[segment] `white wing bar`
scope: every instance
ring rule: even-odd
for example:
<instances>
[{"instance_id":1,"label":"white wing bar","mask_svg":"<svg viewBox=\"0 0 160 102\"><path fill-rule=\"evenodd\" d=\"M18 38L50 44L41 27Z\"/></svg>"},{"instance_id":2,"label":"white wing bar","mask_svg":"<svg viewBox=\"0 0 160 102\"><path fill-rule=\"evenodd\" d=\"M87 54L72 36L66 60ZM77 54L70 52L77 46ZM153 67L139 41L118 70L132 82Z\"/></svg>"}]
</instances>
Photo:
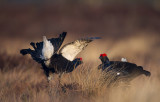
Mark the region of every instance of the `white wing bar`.
<instances>
[{"instance_id":1,"label":"white wing bar","mask_svg":"<svg viewBox=\"0 0 160 102\"><path fill-rule=\"evenodd\" d=\"M88 44L88 43L92 41L93 40L84 39L82 40L77 40L71 43L69 43L62 47L62 50L61 48L60 52L62 55L62 56L71 61L73 61L77 54L81 52Z\"/></svg>"}]
</instances>

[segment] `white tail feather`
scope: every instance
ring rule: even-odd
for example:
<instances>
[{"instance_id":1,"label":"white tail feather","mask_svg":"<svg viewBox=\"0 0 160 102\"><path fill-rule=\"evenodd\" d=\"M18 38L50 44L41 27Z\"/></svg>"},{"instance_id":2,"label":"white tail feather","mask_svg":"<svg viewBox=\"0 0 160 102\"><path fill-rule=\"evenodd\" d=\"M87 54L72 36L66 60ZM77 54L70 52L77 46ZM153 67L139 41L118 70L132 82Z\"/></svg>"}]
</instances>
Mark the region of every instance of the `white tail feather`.
<instances>
[{"instance_id":1,"label":"white tail feather","mask_svg":"<svg viewBox=\"0 0 160 102\"><path fill-rule=\"evenodd\" d=\"M121 58L122 63L123 62L127 62L127 59L125 58Z\"/></svg>"},{"instance_id":2,"label":"white tail feather","mask_svg":"<svg viewBox=\"0 0 160 102\"><path fill-rule=\"evenodd\" d=\"M41 58L45 60L46 60L50 59L54 52L54 48L51 42L47 40L46 36L43 36L43 46Z\"/></svg>"}]
</instances>

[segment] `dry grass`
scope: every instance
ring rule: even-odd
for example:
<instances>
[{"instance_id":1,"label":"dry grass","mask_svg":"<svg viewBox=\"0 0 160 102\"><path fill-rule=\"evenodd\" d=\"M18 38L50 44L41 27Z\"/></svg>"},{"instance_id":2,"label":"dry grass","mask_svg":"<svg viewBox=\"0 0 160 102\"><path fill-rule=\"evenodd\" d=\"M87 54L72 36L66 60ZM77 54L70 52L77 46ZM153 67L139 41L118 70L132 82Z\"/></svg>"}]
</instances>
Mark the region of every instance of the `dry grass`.
<instances>
[{"instance_id":1,"label":"dry grass","mask_svg":"<svg viewBox=\"0 0 160 102\"><path fill-rule=\"evenodd\" d=\"M102 42L100 41L95 41L84 51L78 56L83 56L83 60L87 63L80 66L75 70L71 73L63 74L61 80L61 84L58 83L58 75L53 75L53 80L48 84L42 70L40 65L33 61L30 57L26 56L24 57L19 54L19 49L27 46L28 42L23 44L18 42L24 42L20 40L16 40L12 39L12 44L8 40L4 40L3 45L5 44L5 48L1 49L0 56L0 101L3 102L68 102L72 101L81 102L138 102L159 102L160 98L160 75L159 64L160 58L159 54L160 48L159 44L160 44L159 36L147 36L141 35L143 36L138 36L125 38L116 42L111 39L106 39L108 40ZM107 85L110 81L108 79L105 83L102 77L103 74L96 68L100 62L98 59L99 54L103 52L107 52L111 60L120 60L121 57L127 57L128 61L136 63L143 66L147 70L151 71L152 74L150 78L148 78L142 75L131 82L130 84L122 83L121 82L108 88ZM98 45L104 46L101 50L96 48ZM15 49L11 48L15 45ZM110 49L106 51L109 46Z\"/></svg>"}]
</instances>

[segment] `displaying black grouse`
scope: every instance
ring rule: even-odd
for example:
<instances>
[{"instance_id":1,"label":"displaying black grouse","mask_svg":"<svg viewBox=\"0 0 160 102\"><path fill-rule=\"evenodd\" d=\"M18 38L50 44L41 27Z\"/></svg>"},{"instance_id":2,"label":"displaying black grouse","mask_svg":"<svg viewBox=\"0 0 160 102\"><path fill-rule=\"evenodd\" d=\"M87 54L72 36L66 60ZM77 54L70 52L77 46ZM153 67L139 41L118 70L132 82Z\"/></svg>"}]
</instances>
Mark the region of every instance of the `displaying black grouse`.
<instances>
[{"instance_id":1,"label":"displaying black grouse","mask_svg":"<svg viewBox=\"0 0 160 102\"><path fill-rule=\"evenodd\" d=\"M65 38L67 33L66 32L62 32L64 33L60 34L58 38L52 38L47 40L49 41L46 41L46 37L44 37L45 43L43 42L36 42L38 43L31 42L30 45L35 49L33 50L29 49L31 48L25 49L20 50L20 53L23 55L30 54L33 59L34 60L39 63L42 63L45 59L43 58L43 54L42 56L44 50L43 47L47 47L44 45L48 45L48 51L49 50L51 51L49 52L48 53L48 55L51 56L51 54L52 54L56 53L58 51L62 44ZM50 47L52 48L49 49L49 46ZM52 46L53 44L54 48ZM50 55L49 53L51 52L51 53Z\"/></svg>"},{"instance_id":2,"label":"displaying black grouse","mask_svg":"<svg viewBox=\"0 0 160 102\"><path fill-rule=\"evenodd\" d=\"M98 37L94 37L81 39L75 41L67 44L63 46L59 51L59 49L61 46L67 33L65 32L64 32L57 38L47 39L44 35L43 40L43 42L37 42L36 44L33 42L30 43L30 44L34 49L35 50L27 49L23 49L19 52L23 55L30 54L34 60L41 64L44 70L47 77L49 77L49 72L55 73L72 72L78 65L82 64L82 59L80 58L75 59L76 55L86 48L88 44L89 43L95 39L99 39Z\"/></svg>"},{"instance_id":3,"label":"displaying black grouse","mask_svg":"<svg viewBox=\"0 0 160 102\"><path fill-rule=\"evenodd\" d=\"M101 54L100 57L99 57L102 62L103 63L99 65L98 68L98 69L102 69L102 71L104 71L108 73L112 72L110 73L113 73L110 75L115 75L116 78L126 78L124 79L129 81L135 78L135 77L139 77L138 76L143 74L147 76L149 76L152 74L148 71L144 70L142 66L138 66L135 64L127 62L117 61L109 61L109 60L106 54Z\"/></svg>"}]
</instances>

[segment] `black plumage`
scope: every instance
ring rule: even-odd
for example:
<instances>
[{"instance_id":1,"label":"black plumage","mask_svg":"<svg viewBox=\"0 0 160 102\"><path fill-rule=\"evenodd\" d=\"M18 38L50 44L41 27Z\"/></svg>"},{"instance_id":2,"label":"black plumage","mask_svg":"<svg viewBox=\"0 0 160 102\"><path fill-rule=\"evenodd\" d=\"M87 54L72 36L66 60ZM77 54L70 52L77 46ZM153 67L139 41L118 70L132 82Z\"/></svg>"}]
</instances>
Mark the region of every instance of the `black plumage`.
<instances>
[{"instance_id":1,"label":"black plumage","mask_svg":"<svg viewBox=\"0 0 160 102\"><path fill-rule=\"evenodd\" d=\"M75 68L79 65L82 64L82 61L78 58L72 61L70 61L65 58L60 54L56 54L51 57L51 62L48 67L50 69L54 68L55 69L55 73L60 73L67 72L65 73L72 72L74 69Z\"/></svg>"},{"instance_id":2,"label":"black plumage","mask_svg":"<svg viewBox=\"0 0 160 102\"><path fill-rule=\"evenodd\" d=\"M98 69L102 69L102 71L106 72L111 75L108 77L112 77L112 75L116 77L113 78L117 79L121 79L122 78L128 81L130 81L135 78L143 74L146 76L150 76L152 74L148 71L144 70L142 66L137 66L136 64L127 62L117 61L109 61L108 57L106 56L102 57L100 57L100 58L102 62L103 63L99 65L98 68ZM102 61L105 59L106 62Z\"/></svg>"},{"instance_id":3,"label":"black plumage","mask_svg":"<svg viewBox=\"0 0 160 102\"><path fill-rule=\"evenodd\" d=\"M72 61L69 61L66 59L61 55L56 54L52 56L51 61L47 67L44 62L42 63L41 63L45 73L48 78L49 76L49 74L50 72L58 74L67 73L71 72L75 69L80 65L83 63L82 58L77 58Z\"/></svg>"}]
</instances>

